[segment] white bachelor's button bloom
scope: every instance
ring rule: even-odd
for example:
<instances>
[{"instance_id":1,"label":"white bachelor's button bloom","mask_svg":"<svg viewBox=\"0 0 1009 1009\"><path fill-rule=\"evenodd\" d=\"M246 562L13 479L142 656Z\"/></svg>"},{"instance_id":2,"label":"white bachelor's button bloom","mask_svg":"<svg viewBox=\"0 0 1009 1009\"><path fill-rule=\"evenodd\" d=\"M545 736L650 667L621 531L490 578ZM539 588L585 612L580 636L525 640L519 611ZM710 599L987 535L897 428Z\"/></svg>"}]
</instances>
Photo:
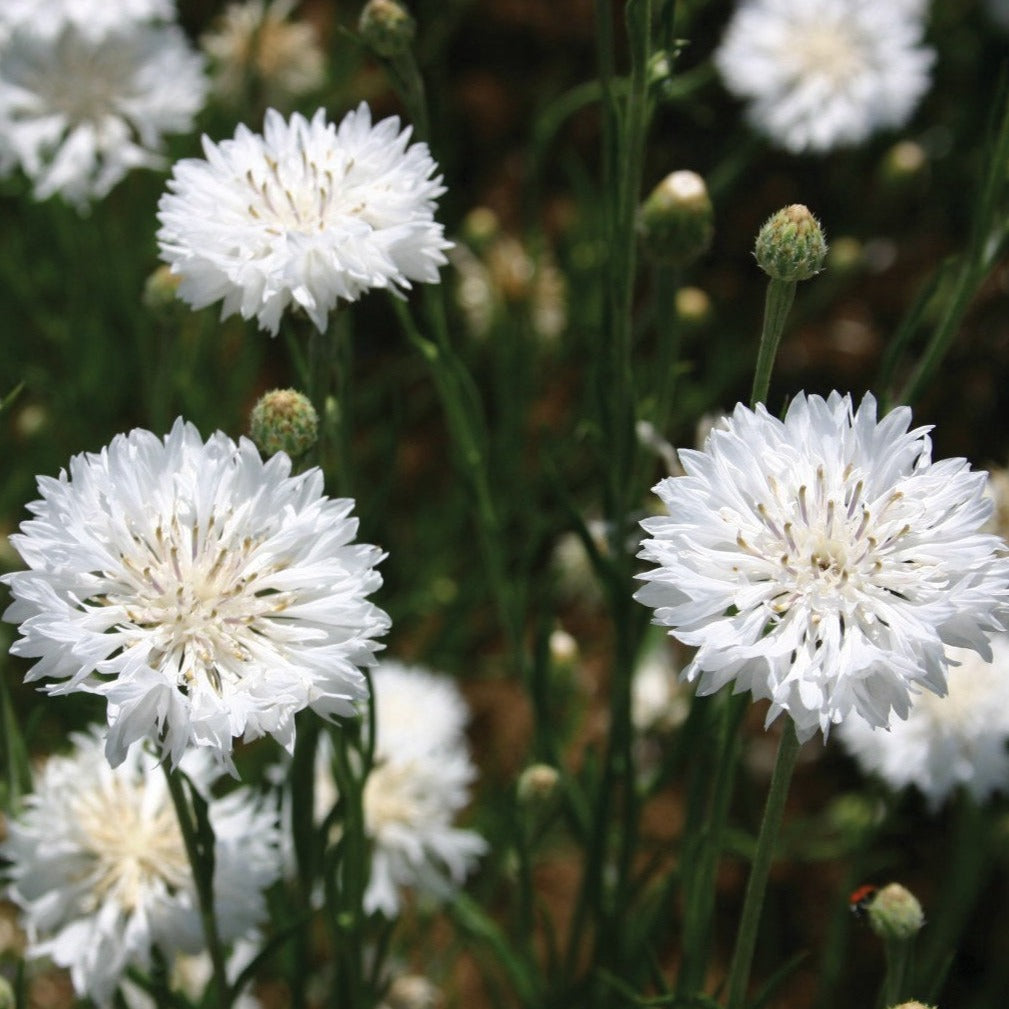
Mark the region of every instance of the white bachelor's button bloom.
<instances>
[{"instance_id":1,"label":"white bachelor's button bloom","mask_svg":"<svg viewBox=\"0 0 1009 1009\"><path fill-rule=\"evenodd\" d=\"M265 104L289 104L294 97L322 88L326 78L326 58L313 25L306 21L289 20L295 0L247 0L243 3L230 3L200 40L201 47L214 63L213 88L223 98L236 103L247 99L251 82Z\"/></svg>"},{"instance_id":2,"label":"white bachelor's button bloom","mask_svg":"<svg viewBox=\"0 0 1009 1009\"><path fill-rule=\"evenodd\" d=\"M728 90L748 101L748 115L754 127L791 152L824 151L837 146L860 143L877 130L903 126L928 86L933 53L922 44L924 4L905 0L745 0L733 18L714 59Z\"/></svg>"},{"instance_id":3,"label":"white bachelor's button bloom","mask_svg":"<svg viewBox=\"0 0 1009 1009\"><path fill-rule=\"evenodd\" d=\"M170 959L178 953L198 953L204 942L195 888L163 771L155 757L137 746L115 770L104 757L101 731L73 736L75 750L67 756L52 756L44 765L22 812L8 823L8 836L0 850L7 863L8 895L20 908L28 938L27 957L47 957L69 970L76 993L108 1005L127 967L149 968L154 947ZM248 789L239 789L220 799L209 799L209 817L215 833L214 902L222 941L231 942L247 933L267 917L263 892L281 875L280 834L275 810L257 802ZM182 767L204 795L217 775L206 754L187 753Z\"/></svg>"},{"instance_id":4,"label":"white bachelor's button bloom","mask_svg":"<svg viewBox=\"0 0 1009 1009\"><path fill-rule=\"evenodd\" d=\"M876 726L889 724L891 712L904 719L918 687L945 693L948 644L990 654L985 630L999 629L1009 601L1009 567L1000 538L979 531L990 513L983 472L973 472L963 458L933 462L926 427L909 431L911 410L901 406L877 422L875 399L867 395L856 412L849 396L832 393L828 399L800 394L792 402L783 421L772 417L762 404L754 412L739 404L723 426L713 429L703 451L680 450L685 476L665 479L655 488L669 515L643 520L647 538L640 556L653 564L635 598L655 609L655 621L697 652L683 674L708 694L727 684L771 701L768 723L784 710L792 717L803 740L856 712Z\"/></svg>"},{"instance_id":5,"label":"white bachelor's button bloom","mask_svg":"<svg viewBox=\"0 0 1009 1009\"><path fill-rule=\"evenodd\" d=\"M1009 792L1009 637L1000 633L991 638L993 661L989 663L973 652L953 648L947 651L951 664L948 675L948 694L942 698L926 692L915 698L906 721L893 722L888 731L870 726L861 718L851 717L839 729L840 740L866 773L879 775L894 791L913 785L924 794L933 812L961 785L977 802L984 802L993 792Z\"/></svg>"},{"instance_id":6,"label":"white bachelor's button bloom","mask_svg":"<svg viewBox=\"0 0 1009 1009\"><path fill-rule=\"evenodd\" d=\"M181 278L178 296L197 309L222 300L222 317L238 312L276 335L283 312L292 305L302 308L321 332L339 299L353 301L370 288L407 289L414 282L437 282L449 243L433 217L436 198L445 192L426 144L409 142L410 134L394 116L372 125L369 107L363 103L337 125L326 121L325 109L319 109L310 121L296 113L287 121L273 109L267 110L262 137L241 124L232 139L216 144L204 137L205 159L186 159L177 163L159 206L161 256Z\"/></svg>"},{"instance_id":7,"label":"white bachelor's button bloom","mask_svg":"<svg viewBox=\"0 0 1009 1009\"><path fill-rule=\"evenodd\" d=\"M364 898L364 909L391 917L399 911L405 889L439 900L461 885L477 859L486 849L486 842L477 833L452 826L454 819L469 802L469 788L477 774L464 737L467 707L454 681L419 668L385 660L372 673L376 729L375 761L364 787L363 804L366 833L372 843L371 874ZM331 757L328 740L323 736L317 763L316 797L318 818L322 820L338 797L330 771Z\"/></svg>"},{"instance_id":8,"label":"white bachelor's button bloom","mask_svg":"<svg viewBox=\"0 0 1009 1009\"><path fill-rule=\"evenodd\" d=\"M0 25L12 29L22 28L35 35L53 38L69 26L92 40L98 40L104 35L120 31L127 25L155 21L174 21L176 13L174 0L46 0L43 7L39 0L0 0Z\"/></svg>"},{"instance_id":9,"label":"white bachelor's button bloom","mask_svg":"<svg viewBox=\"0 0 1009 1009\"><path fill-rule=\"evenodd\" d=\"M141 429L116 437L102 453L77 455L58 479L39 478L41 499L29 506L34 515L11 540L30 570L4 576L14 597L4 619L21 624L22 637L11 651L37 661L26 678L53 681L45 689L54 695L86 690L108 698L108 757L117 765L135 740L151 736L176 764L188 746L207 747L228 764L234 736L252 739L269 733L290 750L294 740L294 714L309 706L322 716L356 715L355 702L367 693L359 666L370 664L389 618L365 598L382 584L375 566L383 557L377 547L354 543L358 521L351 516L353 500L325 498L319 469L292 477L290 459L281 452L264 463L251 440L234 441L218 431L205 444L196 429L180 420L163 439Z\"/></svg>"},{"instance_id":10,"label":"white bachelor's button bloom","mask_svg":"<svg viewBox=\"0 0 1009 1009\"><path fill-rule=\"evenodd\" d=\"M37 35L25 29L13 31L0 42L0 166L5 172L18 165L34 184L34 196L41 200L58 193L79 207L103 197L132 169L160 167L163 136L188 132L203 103L206 87L202 59L191 47L180 29L174 26L127 25L94 38L71 26L50 37Z\"/></svg>"}]
</instances>

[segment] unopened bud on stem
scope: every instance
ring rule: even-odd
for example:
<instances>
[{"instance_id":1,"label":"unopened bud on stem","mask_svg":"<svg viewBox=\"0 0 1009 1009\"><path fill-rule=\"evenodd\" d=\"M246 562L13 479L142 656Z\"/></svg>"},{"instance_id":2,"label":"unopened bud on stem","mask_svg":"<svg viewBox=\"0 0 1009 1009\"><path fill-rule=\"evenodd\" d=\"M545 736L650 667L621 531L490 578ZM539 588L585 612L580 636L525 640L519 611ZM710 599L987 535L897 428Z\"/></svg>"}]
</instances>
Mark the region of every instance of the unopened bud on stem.
<instances>
[{"instance_id":1,"label":"unopened bud on stem","mask_svg":"<svg viewBox=\"0 0 1009 1009\"><path fill-rule=\"evenodd\" d=\"M363 40L374 53L387 59L393 59L404 54L411 47L415 34L416 26L414 20L404 6L395 0L368 0L361 12L358 25L359 31Z\"/></svg>"},{"instance_id":2,"label":"unopened bud on stem","mask_svg":"<svg viewBox=\"0 0 1009 1009\"><path fill-rule=\"evenodd\" d=\"M638 216L638 230L644 252L657 263L679 266L685 266L697 259L710 247L714 232L714 217L712 204L703 177L691 171L681 170L669 174L652 191L640 208Z\"/></svg>"},{"instance_id":3,"label":"unopened bud on stem","mask_svg":"<svg viewBox=\"0 0 1009 1009\"><path fill-rule=\"evenodd\" d=\"M257 401L250 414L250 437L265 455L270 456L282 451L294 458L301 456L316 444L318 436L318 415L308 397L294 389L268 391Z\"/></svg>"},{"instance_id":4,"label":"unopened bud on stem","mask_svg":"<svg viewBox=\"0 0 1009 1009\"><path fill-rule=\"evenodd\" d=\"M827 247L821 226L806 206L794 203L772 215L760 230L756 241L755 254L758 264L772 279L792 283L810 278L822 270L827 251Z\"/></svg>"}]
</instances>

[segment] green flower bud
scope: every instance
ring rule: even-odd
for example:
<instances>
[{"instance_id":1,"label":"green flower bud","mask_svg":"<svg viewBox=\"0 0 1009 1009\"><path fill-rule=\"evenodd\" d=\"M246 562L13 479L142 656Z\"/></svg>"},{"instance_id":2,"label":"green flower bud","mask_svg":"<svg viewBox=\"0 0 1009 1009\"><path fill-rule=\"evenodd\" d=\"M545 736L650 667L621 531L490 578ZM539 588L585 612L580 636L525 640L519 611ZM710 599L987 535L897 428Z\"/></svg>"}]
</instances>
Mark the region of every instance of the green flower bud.
<instances>
[{"instance_id":1,"label":"green flower bud","mask_svg":"<svg viewBox=\"0 0 1009 1009\"><path fill-rule=\"evenodd\" d=\"M293 389L267 391L257 402L250 413L250 437L264 454L270 456L282 451L295 458L302 455L315 445L318 435L318 418L316 410L305 395Z\"/></svg>"},{"instance_id":2,"label":"green flower bud","mask_svg":"<svg viewBox=\"0 0 1009 1009\"><path fill-rule=\"evenodd\" d=\"M875 933L885 940L907 941L913 939L924 924L924 915L920 904L916 897L900 884L892 883L879 889L866 907L869 923Z\"/></svg>"},{"instance_id":3,"label":"green flower bud","mask_svg":"<svg viewBox=\"0 0 1009 1009\"><path fill-rule=\"evenodd\" d=\"M697 259L710 247L714 232L714 217L712 205L703 177L691 171L677 171L668 175L656 186L640 208L638 214L638 231L644 252L656 262L676 266L685 266Z\"/></svg>"},{"instance_id":4,"label":"green flower bud","mask_svg":"<svg viewBox=\"0 0 1009 1009\"><path fill-rule=\"evenodd\" d=\"M412 44L415 34L416 25L408 11L396 0L368 0L361 12L358 24L359 33L370 49L380 57L391 59L405 54Z\"/></svg>"},{"instance_id":5,"label":"green flower bud","mask_svg":"<svg viewBox=\"0 0 1009 1009\"><path fill-rule=\"evenodd\" d=\"M810 278L822 270L827 251L827 247L821 226L805 205L795 204L784 208L770 217L760 230L756 242L755 255L759 266L773 279L786 282L794 282Z\"/></svg>"},{"instance_id":6,"label":"green flower bud","mask_svg":"<svg viewBox=\"0 0 1009 1009\"><path fill-rule=\"evenodd\" d=\"M533 764L526 768L519 777L517 792L519 800L523 805L542 804L550 800L555 794L559 780L559 773L556 768L545 764Z\"/></svg>"}]
</instances>

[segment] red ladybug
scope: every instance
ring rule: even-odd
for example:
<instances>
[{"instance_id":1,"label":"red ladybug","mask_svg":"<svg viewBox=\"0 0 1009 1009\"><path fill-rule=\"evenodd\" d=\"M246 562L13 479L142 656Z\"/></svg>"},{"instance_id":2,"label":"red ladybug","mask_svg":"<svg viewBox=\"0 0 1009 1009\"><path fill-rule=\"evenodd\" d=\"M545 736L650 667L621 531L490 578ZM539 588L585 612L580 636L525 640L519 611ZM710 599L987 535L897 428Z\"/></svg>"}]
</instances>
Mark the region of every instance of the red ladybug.
<instances>
[{"instance_id":1,"label":"red ladybug","mask_svg":"<svg viewBox=\"0 0 1009 1009\"><path fill-rule=\"evenodd\" d=\"M876 894L878 887L872 884L865 884L856 888L849 897L849 906L852 912L858 917L862 917Z\"/></svg>"}]
</instances>

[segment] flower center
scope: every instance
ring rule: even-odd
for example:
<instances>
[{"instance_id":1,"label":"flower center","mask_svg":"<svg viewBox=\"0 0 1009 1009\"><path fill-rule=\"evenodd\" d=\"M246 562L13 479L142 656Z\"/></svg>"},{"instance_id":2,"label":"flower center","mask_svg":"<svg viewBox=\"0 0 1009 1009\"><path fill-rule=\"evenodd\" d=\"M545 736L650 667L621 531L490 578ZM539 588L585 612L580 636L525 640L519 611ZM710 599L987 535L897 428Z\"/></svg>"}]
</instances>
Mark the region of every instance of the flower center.
<instances>
[{"instance_id":1,"label":"flower center","mask_svg":"<svg viewBox=\"0 0 1009 1009\"><path fill-rule=\"evenodd\" d=\"M422 815L416 792L418 779L417 771L408 763L393 765L388 763L375 765L365 783L363 799L364 812L368 833L373 836L378 836L388 827L415 825Z\"/></svg>"},{"instance_id":2,"label":"flower center","mask_svg":"<svg viewBox=\"0 0 1009 1009\"><path fill-rule=\"evenodd\" d=\"M333 217L343 214L358 215L365 208L344 206L338 191L340 184L354 167L354 159L348 159L341 169L339 180L331 167L321 165L302 147L299 157L288 157L279 162L266 155L261 164L247 170L244 180L249 192L248 214L267 225L272 233L294 232L304 234L317 234L326 230Z\"/></svg>"},{"instance_id":3,"label":"flower center","mask_svg":"<svg viewBox=\"0 0 1009 1009\"><path fill-rule=\"evenodd\" d=\"M767 481L772 494L770 501L758 503L754 509L762 527L759 544L751 546L740 534L736 542L745 550L770 562L770 580L781 587L770 604L776 613L783 614L801 601L814 612L857 606L867 592L879 590L900 595L904 583L900 569L886 563L890 554L900 546L900 541L910 530L898 507L904 496L896 490L880 501L868 502L864 495L864 480L855 478L851 465L845 470L839 483L829 486L823 466L819 466L812 484L802 484L790 501L773 476Z\"/></svg>"},{"instance_id":4,"label":"flower center","mask_svg":"<svg viewBox=\"0 0 1009 1009\"><path fill-rule=\"evenodd\" d=\"M240 538L230 533L232 511L219 523L213 515L203 529L198 522L186 522L176 510L167 526L159 523L149 538L131 530L132 550L120 554L121 568L112 578L117 588L93 601L122 608L126 622L115 629L125 637L123 651L137 647L148 648L147 663L154 668L169 670L180 687L188 690L205 681L219 694L242 678L244 665L269 646L269 638L277 630L272 620L290 605L292 594L271 588L269 578L284 567L284 563L262 558L256 553L261 541L251 537Z\"/></svg>"},{"instance_id":5,"label":"flower center","mask_svg":"<svg viewBox=\"0 0 1009 1009\"><path fill-rule=\"evenodd\" d=\"M88 867L90 887L89 900L96 908L110 900L118 904L128 914L141 906L152 888L161 892L178 890L188 884L190 876L185 846L172 808L167 802L154 809L148 808L144 786L112 778L92 791L82 793L75 800L74 811L82 836L83 844L93 859Z\"/></svg>"},{"instance_id":6,"label":"flower center","mask_svg":"<svg viewBox=\"0 0 1009 1009\"><path fill-rule=\"evenodd\" d=\"M783 65L792 67L795 77L799 79L818 78L824 80L834 89L842 88L850 79L858 73L862 62L855 40L845 26L840 24L817 23L804 25L794 32L782 53Z\"/></svg>"}]
</instances>

